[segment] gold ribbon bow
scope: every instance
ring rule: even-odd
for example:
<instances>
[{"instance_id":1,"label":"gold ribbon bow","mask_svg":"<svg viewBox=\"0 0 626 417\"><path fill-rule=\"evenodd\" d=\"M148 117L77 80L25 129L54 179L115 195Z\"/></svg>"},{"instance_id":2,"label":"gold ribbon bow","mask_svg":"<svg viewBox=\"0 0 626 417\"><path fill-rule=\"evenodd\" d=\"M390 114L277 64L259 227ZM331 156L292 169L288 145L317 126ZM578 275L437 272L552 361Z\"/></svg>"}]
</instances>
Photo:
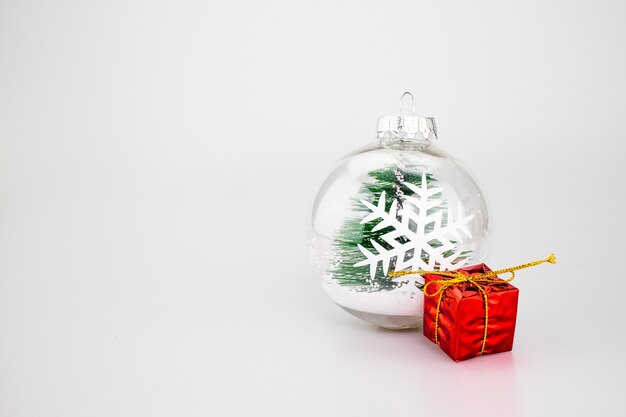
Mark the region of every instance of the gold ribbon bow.
<instances>
[{"instance_id":1,"label":"gold ribbon bow","mask_svg":"<svg viewBox=\"0 0 626 417\"><path fill-rule=\"evenodd\" d=\"M447 289L458 284L467 283L475 287L482 295L484 301L485 319L484 331L481 349L478 355L481 355L484 351L487 339L488 325L488 298L485 290L484 285L494 284L512 281L515 277L515 271L535 266L544 263L556 264L556 256L552 254L545 259L495 271L488 272L471 275L460 270L454 271L431 271L423 270L391 272L388 276L401 276L413 274L417 274L421 275L430 274L447 277L450 279L442 279L429 281L423 288L424 296L431 297L438 296L435 320L435 343L439 344L438 332L439 322L440 307L443 296ZM428 291L429 286L435 284L441 285L438 290L432 293ZM511 273L510 277L506 279L499 278L498 274Z\"/></svg>"}]
</instances>

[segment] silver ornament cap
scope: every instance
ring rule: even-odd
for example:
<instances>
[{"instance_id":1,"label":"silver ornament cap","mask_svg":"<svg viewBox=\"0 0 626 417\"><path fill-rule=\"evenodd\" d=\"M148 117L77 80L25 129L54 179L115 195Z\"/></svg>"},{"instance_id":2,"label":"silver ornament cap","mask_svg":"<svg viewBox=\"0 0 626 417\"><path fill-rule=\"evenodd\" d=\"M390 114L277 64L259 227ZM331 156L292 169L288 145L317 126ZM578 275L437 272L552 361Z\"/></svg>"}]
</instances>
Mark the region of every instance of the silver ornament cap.
<instances>
[{"instance_id":1,"label":"silver ornament cap","mask_svg":"<svg viewBox=\"0 0 626 417\"><path fill-rule=\"evenodd\" d=\"M434 118L415 115L414 97L411 93L407 91L400 97L400 114L380 117L378 120L377 137L380 139L403 139L427 141L432 140L437 138L437 132ZM410 98L411 114L407 114L403 111L404 103L406 102L405 98Z\"/></svg>"}]
</instances>

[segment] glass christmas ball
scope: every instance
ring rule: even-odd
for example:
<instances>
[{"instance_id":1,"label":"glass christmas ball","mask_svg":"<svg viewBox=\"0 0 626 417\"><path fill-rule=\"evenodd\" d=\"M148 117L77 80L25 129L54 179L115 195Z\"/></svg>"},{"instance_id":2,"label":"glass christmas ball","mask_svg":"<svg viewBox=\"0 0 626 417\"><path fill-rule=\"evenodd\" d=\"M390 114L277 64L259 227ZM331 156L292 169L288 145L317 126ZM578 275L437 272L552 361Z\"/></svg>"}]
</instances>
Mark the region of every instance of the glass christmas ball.
<instances>
[{"instance_id":1,"label":"glass christmas ball","mask_svg":"<svg viewBox=\"0 0 626 417\"><path fill-rule=\"evenodd\" d=\"M396 115L379 118L377 141L342 158L323 184L316 198L312 213L311 256L323 279L323 288L333 301L348 312L380 327L395 329L420 327L423 319L423 278L419 275L389 276L392 271L451 270L482 262L489 248L489 219L484 197L476 182L457 160L435 145L437 135L434 119L409 115Z\"/></svg>"}]
</instances>

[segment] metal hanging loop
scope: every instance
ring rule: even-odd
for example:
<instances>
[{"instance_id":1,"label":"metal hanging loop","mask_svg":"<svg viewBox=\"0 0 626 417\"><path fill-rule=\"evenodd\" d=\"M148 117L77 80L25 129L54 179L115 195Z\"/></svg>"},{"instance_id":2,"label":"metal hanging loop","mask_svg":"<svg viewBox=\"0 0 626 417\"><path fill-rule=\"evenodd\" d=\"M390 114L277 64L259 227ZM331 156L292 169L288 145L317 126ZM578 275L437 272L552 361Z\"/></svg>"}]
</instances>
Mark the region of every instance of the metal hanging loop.
<instances>
[{"instance_id":1,"label":"metal hanging loop","mask_svg":"<svg viewBox=\"0 0 626 417\"><path fill-rule=\"evenodd\" d=\"M399 105L400 114L408 114L402 109L404 109L405 97L410 97L411 113L412 116L415 116L415 101L414 97L411 92L407 91L405 92L404 92L400 98Z\"/></svg>"}]
</instances>

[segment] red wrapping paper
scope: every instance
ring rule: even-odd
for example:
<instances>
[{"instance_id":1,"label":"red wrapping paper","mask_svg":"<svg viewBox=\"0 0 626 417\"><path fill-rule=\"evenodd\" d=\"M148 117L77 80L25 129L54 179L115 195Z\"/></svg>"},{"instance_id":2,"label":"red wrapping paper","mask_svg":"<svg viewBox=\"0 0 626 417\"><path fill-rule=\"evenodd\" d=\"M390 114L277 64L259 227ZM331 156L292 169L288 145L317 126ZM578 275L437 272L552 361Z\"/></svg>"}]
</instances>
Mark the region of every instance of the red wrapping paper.
<instances>
[{"instance_id":1,"label":"red wrapping paper","mask_svg":"<svg viewBox=\"0 0 626 417\"><path fill-rule=\"evenodd\" d=\"M443 294L440 307L438 329L438 344L454 361L461 361L480 355L485 327L485 308L483 295L475 286L467 282L448 287ZM512 350L516 320L519 289L504 280L494 284L480 284L487 294L489 315L486 341L483 355ZM424 305L424 320L423 333L429 339L435 343L435 321L439 295L434 296L425 296ZM492 271L486 265L480 264L460 269L465 274L472 275ZM425 283L435 280L446 280L446 277L434 274L425 274ZM432 294L438 291L442 284L433 283L429 285L428 292Z\"/></svg>"}]
</instances>

